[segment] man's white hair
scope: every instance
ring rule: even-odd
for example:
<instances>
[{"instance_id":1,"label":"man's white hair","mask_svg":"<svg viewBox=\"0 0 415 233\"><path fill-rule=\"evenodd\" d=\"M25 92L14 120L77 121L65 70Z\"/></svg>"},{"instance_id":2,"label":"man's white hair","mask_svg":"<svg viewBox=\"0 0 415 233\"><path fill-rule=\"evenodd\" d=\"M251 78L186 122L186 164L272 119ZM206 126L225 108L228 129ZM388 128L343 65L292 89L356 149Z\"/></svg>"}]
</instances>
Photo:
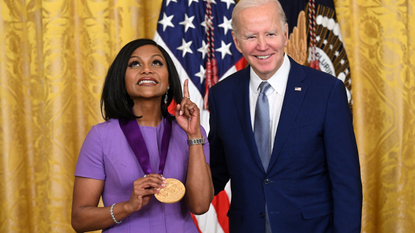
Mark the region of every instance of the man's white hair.
<instances>
[{"instance_id":1,"label":"man's white hair","mask_svg":"<svg viewBox=\"0 0 415 233\"><path fill-rule=\"evenodd\" d=\"M285 30L286 18L285 13L279 1L277 0L240 0L236 5L232 13L232 22L231 22L233 30L235 34L238 34L238 29L237 15L243 10L249 8L256 7L268 4L268 3L273 2L277 7L281 25L282 29L285 34Z\"/></svg>"}]
</instances>

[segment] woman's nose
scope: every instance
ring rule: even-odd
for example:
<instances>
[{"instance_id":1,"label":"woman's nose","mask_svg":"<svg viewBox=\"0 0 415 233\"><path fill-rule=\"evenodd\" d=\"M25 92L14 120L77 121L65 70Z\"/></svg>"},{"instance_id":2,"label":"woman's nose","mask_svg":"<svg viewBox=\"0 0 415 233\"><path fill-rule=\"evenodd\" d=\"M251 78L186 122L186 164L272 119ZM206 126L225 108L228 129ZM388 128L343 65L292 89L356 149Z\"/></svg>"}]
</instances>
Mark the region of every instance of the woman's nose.
<instances>
[{"instance_id":1,"label":"woman's nose","mask_svg":"<svg viewBox=\"0 0 415 233\"><path fill-rule=\"evenodd\" d=\"M149 74L147 73L152 73L152 70L150 65L148 65L144 64L142 69L142 73Z\"/></svg>"}]
</instances>

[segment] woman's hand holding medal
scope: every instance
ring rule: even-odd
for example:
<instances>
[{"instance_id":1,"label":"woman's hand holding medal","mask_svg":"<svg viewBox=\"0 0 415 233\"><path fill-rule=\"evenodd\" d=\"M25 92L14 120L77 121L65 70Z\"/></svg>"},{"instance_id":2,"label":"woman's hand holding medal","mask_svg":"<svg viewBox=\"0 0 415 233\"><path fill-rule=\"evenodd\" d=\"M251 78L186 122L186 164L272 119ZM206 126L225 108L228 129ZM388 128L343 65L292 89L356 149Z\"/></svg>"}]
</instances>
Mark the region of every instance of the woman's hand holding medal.
<instances>
[{"instance_id":1,"label":"woman's hand holding medal","mask_svg":"<svg viewBox=\"0 0 415 233\"><path fill-rule=\"evenodd\" d=\"M161 189L165 187L166 184L165 179L162 175L158 174L149 174L145 176L134 181L133 186L133 190L130 199L127 204L130 212L134 212L140 210L144 206L149 203L150 199L152 195L158 193Z\"/></svg>"}]
</instances>

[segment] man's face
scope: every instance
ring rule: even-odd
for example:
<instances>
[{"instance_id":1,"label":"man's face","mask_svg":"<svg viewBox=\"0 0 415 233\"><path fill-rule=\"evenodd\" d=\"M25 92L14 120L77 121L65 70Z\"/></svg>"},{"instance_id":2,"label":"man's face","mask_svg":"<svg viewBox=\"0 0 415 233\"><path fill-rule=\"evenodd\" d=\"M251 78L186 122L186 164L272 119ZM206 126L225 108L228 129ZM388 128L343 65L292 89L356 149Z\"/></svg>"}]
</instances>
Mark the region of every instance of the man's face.
<instances>
[{"instance_id":1,"label":"man's face","mask_svg":"<svg viewBox=\"0 0 415 233\"><path fill-rule=\"evenodd\" d=\"M238 30L236 35L234 31L232 34L236 47L243 55L255 72L261 79L266 80L270 78L282 65L284 57L284 49L287 44L288 38L288 25L284 24L285 30L282 27L277 6L271 2L269 3L258 7L243 9L237 16L238 22L237 20Z\"/></svg>"}]
</instances>

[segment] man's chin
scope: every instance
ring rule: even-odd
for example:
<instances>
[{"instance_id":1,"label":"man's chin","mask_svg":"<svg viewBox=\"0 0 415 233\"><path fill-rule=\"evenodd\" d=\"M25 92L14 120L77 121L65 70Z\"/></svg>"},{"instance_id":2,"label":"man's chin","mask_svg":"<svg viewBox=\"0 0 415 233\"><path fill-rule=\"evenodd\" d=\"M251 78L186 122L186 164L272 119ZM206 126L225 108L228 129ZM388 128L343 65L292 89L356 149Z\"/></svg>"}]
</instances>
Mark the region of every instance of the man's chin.
<instances>
[{"instance_id":1,"label":"man's chin","mask_svg":"<svg viewBox=\"0 0 415 233\"><path fill-rule=\"evenodd\" d=\"M260 69L254 69L257 75L262 79L269 79L270 76L274 73L274 69L268 68L264 69L266 68L262 68Z\"/></svg>"}]
</instances>

